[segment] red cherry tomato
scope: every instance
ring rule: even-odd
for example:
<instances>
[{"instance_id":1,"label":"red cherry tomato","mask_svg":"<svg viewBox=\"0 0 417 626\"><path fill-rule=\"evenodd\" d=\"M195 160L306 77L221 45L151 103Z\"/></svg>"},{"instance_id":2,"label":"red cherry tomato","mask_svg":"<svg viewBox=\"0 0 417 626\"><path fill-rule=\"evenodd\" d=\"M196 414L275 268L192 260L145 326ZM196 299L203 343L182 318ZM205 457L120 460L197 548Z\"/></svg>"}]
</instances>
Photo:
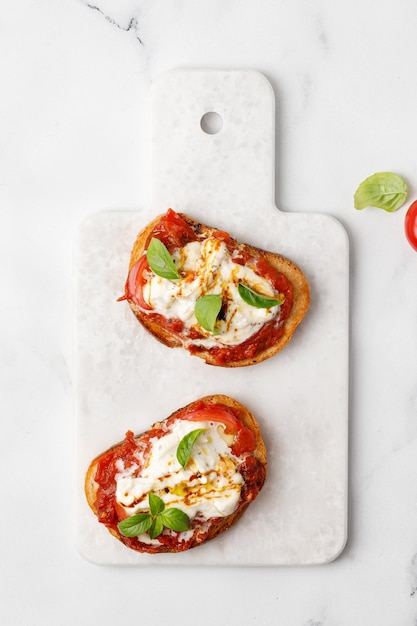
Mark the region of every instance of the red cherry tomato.
<instances>
[{"instance_id":1,"label":"red cherry tomato","mask_svg":"<svg viewBox=\"0 0 417 626\"><path fill-rule=\"evenodd\" d=\"M143 287L146 281L143 274L145 270L149 270L149 266L147 260L146 255L143 255L139 260L139 261L134 264L129 273L126 285L126 290L127 298L131 300L145 310L150 310L153 308L143 299Z\"/></svg>"},{"instance_id":2,"label":"red cherry tomato","mask_svg":"<svg viewBox=\"0 0 417 626\"><path fill-rule=\"evenodd\" d=\"M417 251L417 201L414 201L409 208L406 214L405 219L405 233L408 241L413 248Z\"/></svg>"},{"instance_id":3,"label":"red cherry tomato","mask_svg":"<svg viewBox=\"0 0 417 626\"><path fill-rule=\"evenodd\" d=\"M193 409L193 411L184 415L183 419L194 421L211 421L220 422L225 425L227 433L235 434L241 426L241 422L227 408L217 404L209 404L199 408Z\"/></svg>"},{"instance_id":4,"label":"red cherry tomato","mask_svg":"<svg viewBox=\"0 0 417 626\"><path fill-rule=\"evenodd\" d=\"M164 243L170 253L177 247L181 247L192 241L197 239L196 235L192 228L183 220L181 216L171 209L168 209L167 213L162 217L152 230L146 242L146 247L147 247L152 237L155 237Z\"/></svg>"},{"instance_id":5,"label":"red cherry tomato","mask_svg":"<svg viewBox=\"0 0 417 626\"><path fill-rule=\"evenodd\" d=\"M253 451L256 447L256 441L254 433L239 420L228 408L215 404L208 404L202 407L194 409L190 412L182 416L182 419L193 421L210 421L219 422L225 425L225 432L235 435L234 441L231 448L233 453L237 456L239 456L246 452Z\"/></svg>"}]
</instances>

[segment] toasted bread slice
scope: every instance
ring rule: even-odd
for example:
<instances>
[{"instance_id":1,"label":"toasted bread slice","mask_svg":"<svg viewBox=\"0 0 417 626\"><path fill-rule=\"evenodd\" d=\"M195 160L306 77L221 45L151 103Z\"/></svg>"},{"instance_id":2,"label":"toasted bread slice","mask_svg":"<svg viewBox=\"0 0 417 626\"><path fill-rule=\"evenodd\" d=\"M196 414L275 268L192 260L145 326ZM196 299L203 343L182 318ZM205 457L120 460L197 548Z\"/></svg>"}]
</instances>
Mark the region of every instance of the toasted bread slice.
<instances>
[{"instance_id":1,"label":"toasted bread slice","mask_svg":"<svg viewBox=\"0 0 417 626\"><path fill-rule=\"evenodd\" d=\"M261 490L265 480L267 463L265 447L257 421L249 410L237 401L225 395L211 395L200 399L176 411L166 419L153 425L147 432L135 436L129 430L125 439L94 459L88 468L85 479L85 492L88 504L100 522L104 523L111 534L131 549L146 553L181 552L205 543L234 525ZM146 533L132 537L123 536L118 527L120 521L138 513L149 513L148 494L151 483L151 491L166 501L166 511L173 504L190 515L190 525L188 530L180 532L164 528L162 534L152 540ZM186 465L182 469L173 456L177 442L185 431L190 432L203 425L205 429L200 447L195 443ZM166 461L171 473L166 474L158 455L165 445L171 452ZM143 493L133 484L136 480L148 486ZM125 493L129 488L133 492Z\"/></svg>"},{"instance_id":2,"label":"toasted bread slice","mask_svg":"<svg viewBox=\"0 0 417 626\"><path fill-rule=\"evenodd\" d=\"M158 216L138 234L131 253L128 277L123 298L127 300L133 312L142 325L157 339L170 348L183 347L209 364L227 367L236 367L253 365L271 357L281 350L289 341L308 310L310 299L309 284L303 272L294 262L279 254L257 248L248 244L239 243L229 235L215 228L201 224L183 213L177 214L170 209L167 214ZM170 252L177 252L187 244L193 241L203 242L210 237L226 246L232 262L236 260L235 269L239 266L256 277L273 288L270 297L284 297L279 307L275 307L274 316L267 307L260 307L255 313L261 320L249 320L242 330L242 314L233 329L234 336L227 327L227 332L209 332L198 325L195 318L184 323L165 311L159 311L141 298L136 298L132 278L141 260L145 261L146 251L152 236L166 242ZM222 286L208 287L213 291L223 290L223 306L231 311L229 325L234 323L236 310L240 315L240 305L252 312L253 308L239 300L231 303L224 297L224 280ZM174 215L176 220L182 220L186 228L182 243L178 238L175 230L172 241L166 231L170 225L169 215ZM146 264L145 275L152 273ZM186 275L185 282L190 273L188 264ZM140 278L143 284L142 269ZM178 226L174 220L174 229Z\"/></svg>"}]
</instances>

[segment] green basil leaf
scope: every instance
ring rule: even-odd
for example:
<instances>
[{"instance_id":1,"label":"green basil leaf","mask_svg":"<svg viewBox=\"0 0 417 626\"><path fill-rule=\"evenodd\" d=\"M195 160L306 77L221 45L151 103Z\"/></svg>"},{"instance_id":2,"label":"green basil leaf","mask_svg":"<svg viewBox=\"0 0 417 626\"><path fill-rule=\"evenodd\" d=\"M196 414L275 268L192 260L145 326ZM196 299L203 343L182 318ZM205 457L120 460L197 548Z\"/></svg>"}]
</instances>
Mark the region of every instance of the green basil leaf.
<instances>
[{"instance_id":1,"label":"green basil leaf","mask_svg":"<svg viewBox=\"0 0 417 626\"><path fill-rule=\"evenodd\" d=\"M210 294L203 296L196 301L194 312L197 320L201 327L210 332L214 333L215 324L222 305L222 298L220 294Z\"/></svg>"},{"instance_id":2,"label":"green basil leaf","mask_svg":"<svg viewBox=\"0 0 417 626\"><path fill-rule=\"evenodd\" d=\"M148 533L151 539L153 539L157 537L162 533L163 529L163 524L160 518L160 516L157 516L152 522L152 523L149 529L149 533Z\"/></svg>"},{"instance_id":3,"label":"green basil leaf","mask_svg":"<svg viewBox=\"0 0 417 626\"><path fill-rule=\"evenodd\" d=\"M374 174L363 181L359 186L354 195L354 205L356 209L361 210L370 206L380 208L388 212L393 212L400 208L406 201L408 189L404 180L396 174L389 172L381 172Z\"/></svg>"},{"instance_id":4,"label":"green basil leaf","mask_svg":"<svg viewBox=\"0 0 417 626\"><path fill-rule=\"evenodd\" d=\"M153 272L158 276L169 279L179 279L180 276L172 258L165 245L158 239L153 237L150 242L146 254L148 263Z\"/></svg>"},{"instance_id":5,"label":"green basil leaf","mask_svg":"<svg viewBox=\"0 0 417 626\"><path fill-rule=\"evenodd\" d=\"M166 508L159 518L162 522L164 526L176 531L182 532L188 530L190 526L190 519L188 515L181 510L176 508Z\"/></svg>"},{"instance_id":6,"label":"green basil leaf","mask_svg":"<svg viewBox=\"0 0 417 626\"><path fill-rule=\"evenodd\" d=\"M121 534L125 536L130 537L138 536L148 531L152 524L152 518L149 514L145 513L140 513L131 516L119 522L117 526Z\"/></svg>"},{"instance_id":7,"label":"green basil leaf","mask_svg":"<svg viewBox=\"0 0 417 626\"><path fill-rule=\"evenodd\" d=\"M182 438L178 446L176 455L178 461L182 467L186 466L190 458L193 445L203 432L204 432L208 429L203 428L199 428L194 430L190 432Z\"/></svg>"},{"instance_id":8,"label":"green basil leaf","mask_svg":"<svg viewBox=\"0 0 417 626\"><path fill-rule=\"evenodd\" d=\"M281 300L261 295L255 292L255 291L239 282L238 289L239 294L244 301L248 304L257 308L269 308L281 304Z\"/></svg>"},{"instance_id":9,"label":"green basil leaf","mask_svg":"<svg viewBox=\"0 0 417 626\"><path fill-rule=\"evenodd\" d=\"M165 508L165 504L162 499L158 496L152 493L149 493L148 496L149 505L151 514L153 516L159 515L164 509Z\"/></svg>"}]
</instances>

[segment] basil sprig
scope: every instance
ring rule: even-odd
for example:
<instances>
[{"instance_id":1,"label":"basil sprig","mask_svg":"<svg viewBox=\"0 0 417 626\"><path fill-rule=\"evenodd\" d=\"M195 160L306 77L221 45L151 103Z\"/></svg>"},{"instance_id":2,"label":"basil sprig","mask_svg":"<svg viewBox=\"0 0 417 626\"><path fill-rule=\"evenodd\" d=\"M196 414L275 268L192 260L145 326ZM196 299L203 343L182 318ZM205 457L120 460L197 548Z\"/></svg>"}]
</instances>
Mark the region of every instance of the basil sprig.
<instances>
[{"instance_id":1,"label":"basil sprig","mask_svg":"<svg viewBox=\"0 0 417 626\"><path fill-rule=\"evenodd\" d=\"M215 326L217 318L222 306L222 296L219 294L208 294L201 297L196 301L194 311L195 316L201 327L210 332L215 333Z\"/></svg>"},{"instance_id":2,"label":"basil sprig","mask_svg":"<svg viewBox=\"0 0 417 626\"><path fill-rule=\"evenodd\" d=\"M134 537L142 534L148 532L150 538L153 539L159 536L165 527L180 532L188 530L190 526L190 519L188 515L181 510L173 507L165 508L165 504L161 498L155 494L149 492L148 499L150 513L138 513L127 518L118 523L118 528L121 534L127 537Z\"/></svg>"},{"instance_id":3,"label":"basil sprig","mask_svg":"<svg viewBox=\"0 0 417 626\"><path fill-rule=\"evenodd\" d=\"M178 461L182 467L186 467L191 455L192 449L195 443L202 433L206 432L207 428L199 428L190 432L182 438L178 446L176 455Z\"/></svg>"},{"instance_id":4,"label":"basil sprig","mask_svg":"<svg viewBox=\"0 0 417 626\"><path fill-rule=\"evenodd\" d=\"M360 210L371 206L383 209L388 212L393 212L400 208L406 200L408 190L405 182L399 175L389 172L379 172L365 179L358 187L354 195L354 205L356 209Z\"/></svg>"},{"instance_id":5,"label":"basil sprig","mask_svg":"<svg viewBox=\"0 0 417 626\"><path fill-rule=\"evenodd\" d=\"M152 271L158 276L169 279L179 279L180 277L179 273L169 252L163 242L156 238L152 237L146 253L148 263Z\"/></svg>"},{"instance_id":6,"label":"basil sprig","mask_svg":"<svg viewBox=\"0 0 417 626\"><path fill-rule=\"evenodd\" d=\"M239 283L238 287L238 291L241 298L248 304L257 308L269 308L278 305L282 303L282 301L277 299L261 295L242 283Z\"/></svg>"}]
</instances>

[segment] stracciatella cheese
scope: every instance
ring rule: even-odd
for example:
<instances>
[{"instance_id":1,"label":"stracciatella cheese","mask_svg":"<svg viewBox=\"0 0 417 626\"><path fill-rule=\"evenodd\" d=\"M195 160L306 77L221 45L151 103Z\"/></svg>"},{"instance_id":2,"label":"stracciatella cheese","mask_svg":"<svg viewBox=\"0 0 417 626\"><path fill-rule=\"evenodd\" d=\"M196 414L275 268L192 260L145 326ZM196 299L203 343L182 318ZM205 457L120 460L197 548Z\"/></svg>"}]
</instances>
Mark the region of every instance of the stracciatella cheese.
<instances>
[{"instance_id":1,"label":"stracciatella cheese","mask_svg":"<svg viewBox=\"0 0 417 626\"><path fill-rule=\"evenodd\" d=\"M279 305L268 308L257 308L246 303L238 294L238 286L241 282L258 293L270 297L276 297L271 284L249 267L234 263L225 243L214 237L210 237L202 241L190 242L175 252L173 258L182 277L176 280L170 280L154 275L146 282L143 292L144 298L156 312L167 318L178 318L189 328L197 324L194 312L196 302L200 297L210 294L221 294L225 304L222 318L218 323L218 333L213 335L198 326L198 331L206 336L192 342L208 348L219 343L227 345L238 345L258 331L261 326L275 317L279 311Z\"/></svg>"},{"instance_id":2,"label":"stracciatella cheese","mask_svg":"<svg viewBox=\"0 0 417 626\"><path fill-rule=\"evenodd\" d=\"M116 500L123 507L128 515L149 510L148 494L151 492L161 498L167 507L174 507L183 511L192 519L197 516L201 519L207 520L214 517L223 517L232 514L237 507L244 480L238 469L239 459L233 455L227 441L228 436L224 434L224 426L216 422L205 421L197 422L179 419L175 421L166 435L150 440L151 450L145 466L136 478L129 468L118 467L119 472L116 478ZM185 468L181 466L176 456L178 446L182 438L197 428L206 429L193 445L192 454Z\"/></svg>"}]
</instances>

